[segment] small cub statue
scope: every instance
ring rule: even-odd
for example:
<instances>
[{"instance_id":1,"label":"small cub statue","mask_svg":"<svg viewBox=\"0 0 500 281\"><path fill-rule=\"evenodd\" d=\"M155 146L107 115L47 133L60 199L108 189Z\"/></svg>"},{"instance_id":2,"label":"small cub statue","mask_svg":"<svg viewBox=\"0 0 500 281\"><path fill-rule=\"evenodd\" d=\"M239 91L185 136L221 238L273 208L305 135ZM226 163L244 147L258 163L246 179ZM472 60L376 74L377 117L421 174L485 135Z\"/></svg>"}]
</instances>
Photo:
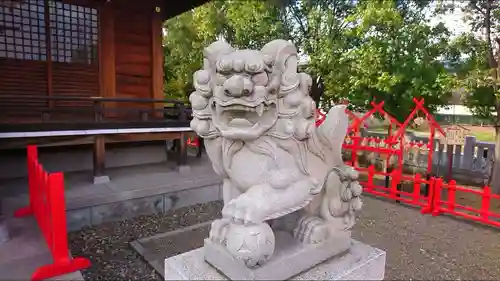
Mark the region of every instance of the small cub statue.
<instances>
[{"instance_id":1,"label":"small cub statue","mask_svg":"<svg viewBox=\"0 0 500 281\"><path fill-rule=\"evenodd\" d=\"M311 245L320 245L344 233L350 238L349 230L355 223L354 213L362 207L361 197L362 189L358 182L358 173L342 161L342 144L347 133L348 121L344 104L331 107L326 119L319 127L315 126L316 104L309 95L312 82L310 75L297 72L298 55L296 47L286 40L274 40L265 45L261 50L239 50L222 41L216 41L204 49L204 68L195 72L193 81L196 91L189 96L193 111L192 129L203 138L206 151L216 173L223 178L223 195L224 205L221 218L212 223L208 241L221 247L235 260L252 270L270 264L277 251L278 240L275 232L279 230L288 232L293 242L304 247ZM287 278L300 272L292 272L287 275L274 275L279 278ZM303 269L316 265L311 263Z\"/></svg>"}]
</instances>

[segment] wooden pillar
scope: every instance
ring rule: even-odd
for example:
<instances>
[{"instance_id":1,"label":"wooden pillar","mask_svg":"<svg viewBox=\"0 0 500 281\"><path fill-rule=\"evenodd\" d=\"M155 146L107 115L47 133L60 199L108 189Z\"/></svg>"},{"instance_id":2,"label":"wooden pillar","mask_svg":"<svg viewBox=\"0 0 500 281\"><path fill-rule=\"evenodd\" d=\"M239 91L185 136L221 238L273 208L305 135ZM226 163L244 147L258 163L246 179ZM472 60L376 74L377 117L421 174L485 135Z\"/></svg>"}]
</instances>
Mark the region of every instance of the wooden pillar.
<instances>
[{"instance_id":1,"label":"wooden pillar","mask_svg":"<svg viewBox=\"0 0 500 281\"><path fill-rule=\"evenodd\" d=\"M100 97L114 98L116 95L116 78L115 55L115 16L112 2L106 2L99 9L100 32L99 41L99 71L100 77L99 81L100 85ZM116 103L112 102L107 102L103 105L108 108L112 108L116 107ZM114 112L107 112L108 117L115 116Z\"/></svg>"},{"instance_id":2,"label":"wooden pillar","mask_svg":"<svg viewBox=\"0 0 500 281\"><path fill-rule=\"evenodd\" d=\"M99 88L101 97L113 98L116 94L116 81L115 58L115 16L112 2L104 2L99 8L99 39L98 43L99 57ZM101 135L94 136L93 159L93 180L94 184L98 184L105 183L110 181L109 177L105 174L105 137ZM96 99L95 106L95 122L101 122L103 118L116 116L114 111L103 112L104 109L116 107L116 103L112 102L101 103Z\"/></svg>"},{"instance_id":3,"label":"wooden pillar","mask_svg":"<svg viewBox=\"0 0 500 281\"><path fill-rule=\"evenodd\" d=\"M191 170L191 169L187 163L187 133L185 132L181 132L180 134L179 143L178 141L179 146L177 148L177 162L180 174L188 174Z\"/></svg>"},{"instance_id":4,"label":"wooden pillar","mask_svg":"<svg viewBox=\"0 0 500 281\"><path fill-rule=\"evenodd\" d=\"M164 77L163 73L164 57L162 45L163 38L162 21L160 12L161 12L160 7L156 7L152 14L151 21L151 54L152 80L151 87L152 98L159 100L164 100L164 94L163 90L164 84ZM151 106L156 110L155 117L158 118L163 118L163 112L159 110L162 110L165 104L161 103L155 103Z\"/></svg>"},{"instance_id":5,"label":"wooden pillar","mask_svg":"<svg viewBox=\"0 0 500 281\"><path fill-rule=\"evenodd\" d=\"M53 94L53 86L52 79L53 75L52 70L53 70L52 63L52 38L51 34L50 13L49 4L48 0L44 0L44 20L46 39L47 37L46 43L47 71L46 75L47 79L47 94L50 98ZM48 105L51 110L54 106L54 101L49 99ZM48 112L49 117L50 119L50 111Z\"/></svg>"},{"instance_id":6,"label":"wooden pillar","mask_svg":"<svg viewBox=\"0 0 500 281\"><path fill-rule=\"evenodd\" d=\"M109 177L105 173L105 137L102 135L95 135L94 138L93 161L93 166L94 184L100 184L105 183L110 181Z\"/></svg>"},{"instance_id":7,"label":"wooden pillar","mask_svg":"<svg viewBox=\"0 0 500 281\"><path fill-rule=\"evenodd\" d=\"M179 166L186 165L187 163L187 136L185 132L181 132L180 135L178 157L178 162Z\"/></svg>"}]
</instances>

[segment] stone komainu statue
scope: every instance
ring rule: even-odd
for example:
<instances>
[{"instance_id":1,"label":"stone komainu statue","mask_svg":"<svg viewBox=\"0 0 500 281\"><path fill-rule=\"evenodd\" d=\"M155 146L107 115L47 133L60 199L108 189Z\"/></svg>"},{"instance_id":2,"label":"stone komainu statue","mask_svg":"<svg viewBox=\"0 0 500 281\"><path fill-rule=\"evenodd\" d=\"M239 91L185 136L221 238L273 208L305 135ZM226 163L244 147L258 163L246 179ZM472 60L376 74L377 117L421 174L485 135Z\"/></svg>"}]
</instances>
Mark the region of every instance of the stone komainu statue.
<instances>
[{"instance_id":1,"label":"stone komainu statue","mask_svg":"<svg viewBox=\"0 0 500 281\"><path fill-rule=\"evenodd\" d=\"M249 268L263 267L276 251L276 230L286 232L302 246L325 243L345 234L350 239L350 229L355 223L354 212L362 207L360 196L362 189L357 180L358 172L343 164L341 153L342 144L349 126L344 104L333 107L320 127L315 126L316 104L309 95L312 79L307 73L297 73L297 51L294 45L285 40L274 40L265 45L261 50L238 50L223 41L214 42L204 50L204 67L194 74L195 91L190 96L193 112L192 129L204 139L206 150L216 173L223 178L223 218L213 222L208 241L221 246L231 255Z\"/></svg>"}]
</instances>

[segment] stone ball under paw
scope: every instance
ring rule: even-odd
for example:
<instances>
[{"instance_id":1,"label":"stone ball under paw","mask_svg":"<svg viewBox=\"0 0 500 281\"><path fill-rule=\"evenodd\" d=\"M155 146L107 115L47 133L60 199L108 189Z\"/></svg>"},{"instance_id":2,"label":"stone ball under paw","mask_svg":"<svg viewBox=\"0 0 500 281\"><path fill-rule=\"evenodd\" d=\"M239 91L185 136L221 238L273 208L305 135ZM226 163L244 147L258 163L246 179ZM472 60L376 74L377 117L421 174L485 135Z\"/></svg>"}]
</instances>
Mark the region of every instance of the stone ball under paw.
<instances>
[{"instance_id":1,"label":"stone ball under paw","mask_svg":"<svg viewBox=\"0 0 500 281\"><path fill-rule=\"evenodd\" d=\"M227 238L227 249L235 258L244 262L249 267L255 267L261 265L271 258L274 252L275 244L275 236L270 226L265 222L260 224L244 225L239 225L233 224L230 226L226 236Z\"/></svg>"}]
</instances>

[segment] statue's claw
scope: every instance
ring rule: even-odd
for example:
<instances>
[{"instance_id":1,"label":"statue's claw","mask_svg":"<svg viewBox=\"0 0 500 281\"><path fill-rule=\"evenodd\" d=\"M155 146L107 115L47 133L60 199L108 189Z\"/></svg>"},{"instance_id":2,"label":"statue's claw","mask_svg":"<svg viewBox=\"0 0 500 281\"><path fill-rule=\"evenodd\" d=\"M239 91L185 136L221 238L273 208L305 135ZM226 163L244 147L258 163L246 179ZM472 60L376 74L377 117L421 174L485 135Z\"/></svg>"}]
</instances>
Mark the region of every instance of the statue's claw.
<instances>
[{"instance_id":1,"label":"statue's claw","mask_svg":"<svg viewBox=\"0 0 500 281\"><path fill-rule=\"evenodd\" d=\"M302 243L311 244L319 243L325 241L328 237L329 234L328 229L328 224L322 219L318 217L314 216L304 216L299 220L294 232L294 237Z\"/></svg>"},{"instance_id":2,"label":"statue's claw","mask_svg":"<svg viewBox=\"0 0 500 281\"><path fill-rule=\"evenodd\" d=\"M229 220L222 218L224 219L218 219L213 221L211 225L210 233L209 234L209 238L213 241L222 244L226 238L227 228L228 228Z\"/></svg>"},{"instance_id":3,"label":"statue's claw","mask_svg":"<svg viewBox=\"0 0 500 281\"><path fill-rule=\"evenodd\" d=\"M231 201L223 208L222 213L223 217L232 221L237 224L245 224L258 223L262 222L262 219L258 217L257 213L252 210L255 210L255 206L249 205L247 201L244 196L239 196L241 197L236 198Z\"/></svg>"}]
</instances>

